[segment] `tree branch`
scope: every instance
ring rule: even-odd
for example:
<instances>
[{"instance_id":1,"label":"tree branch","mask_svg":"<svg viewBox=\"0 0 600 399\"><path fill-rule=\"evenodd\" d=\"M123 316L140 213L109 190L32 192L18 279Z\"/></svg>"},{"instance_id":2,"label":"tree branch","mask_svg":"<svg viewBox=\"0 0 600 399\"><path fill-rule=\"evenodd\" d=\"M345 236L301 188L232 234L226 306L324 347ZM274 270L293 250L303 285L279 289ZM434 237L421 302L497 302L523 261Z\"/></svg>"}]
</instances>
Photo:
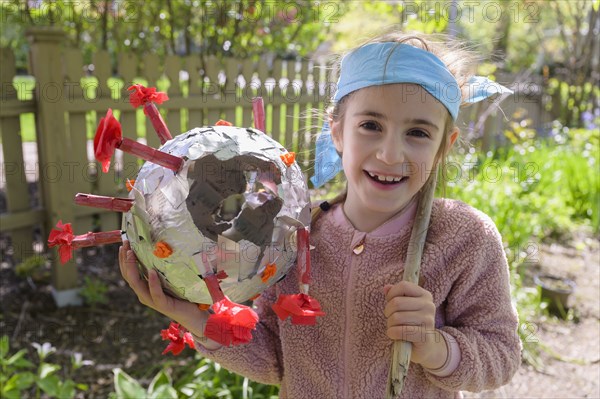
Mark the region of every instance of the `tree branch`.
<instances>
[{"instance_id":1,"label":"tree branch","mask_svg":"<svg viewBox=\"0 0 600 399\"><path fill-rule=\"evenodd\" d=\"M166 0L169 16L169 23L170 27L169 32L169 44L171 48L171 54L176 54L175 36L175 30L176 26L174 10L172 4L172 0Z\"/></svg>"},{"instance_id":2,"label":"tree branch","mask_svg":"<svg viewBox=\"0 0 600 399\"><path fill-rule=\"evenodd\" d=\"M108 28L108 12L110 0L105 0L104 3L102 19L102 38L101 47L103 50L107 50Z\"/></svg>"}]
</instances>

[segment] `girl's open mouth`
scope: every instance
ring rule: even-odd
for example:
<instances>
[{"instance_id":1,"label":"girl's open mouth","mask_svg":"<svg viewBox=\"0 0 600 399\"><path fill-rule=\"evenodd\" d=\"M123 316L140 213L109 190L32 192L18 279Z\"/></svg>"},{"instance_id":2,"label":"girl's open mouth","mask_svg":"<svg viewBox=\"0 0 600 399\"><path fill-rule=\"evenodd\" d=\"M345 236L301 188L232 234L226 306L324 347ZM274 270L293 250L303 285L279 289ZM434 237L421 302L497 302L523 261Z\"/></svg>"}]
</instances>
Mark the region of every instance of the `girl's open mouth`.
<instances>
[{"instance_id":1,"label":"girl's open mouth","mask_svg":"<svg viewBox=\"0 0 600 399\"><path fill-rule=\"evenodd\" d=\"M368 171L364 171L365 175L370 179L375 182L383 185L387 185L391 186L395 185L400 184L408 179L408 176L394 176L378 175Z\"/></svg>"}]
</instances>

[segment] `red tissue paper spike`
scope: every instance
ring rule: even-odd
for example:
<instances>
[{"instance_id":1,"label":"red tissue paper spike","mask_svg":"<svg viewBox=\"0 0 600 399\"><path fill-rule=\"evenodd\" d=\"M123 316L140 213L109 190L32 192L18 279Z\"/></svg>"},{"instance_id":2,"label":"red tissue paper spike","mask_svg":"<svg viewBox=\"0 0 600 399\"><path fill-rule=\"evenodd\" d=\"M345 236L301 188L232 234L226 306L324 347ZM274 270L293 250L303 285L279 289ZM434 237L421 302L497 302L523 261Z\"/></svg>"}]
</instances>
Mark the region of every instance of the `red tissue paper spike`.
<instances>
[{"instance_id":1,"label":"red tissue paper spike","mask_svg":"<svg viewBox=\"0 0 600 399\"><path fill-rule=\"evenodd\" d=\"M102 118L97 129L94 140L94 153L97 160L102 163L102 169L104 173L108 172L110 165L110 160L116 148L145 160L170 169L177 172L181 169L184 161L181 157L174 156L160 151L131 139L122 137L122 131L120 123L114 117L111 109L108 109L106 116Z\"/></svg>"},{"instance_id":2,"label":"red tissue paper spike","mask_svg":"<svg viewBox=\"0 0 600 399\"><path fill-rule=\"evenodd\" d=\"M258 315L250 307L238 304L231 301L226 297L223 299L213 304L212 309L214 313L209 316L204 332L204 336L217 342L224 346L228 346L248 343L252 340L252 335L251 331L255 329L256 324L258 321Z\"/></svg>"},{"instance_id":3,"label":"red tissue paper spike","mask_svg":"<svg viewBox=\"0 0 600 399\"><path fill-rule=\"evenodd\" d=\"M173 138L161 115L154 103L161 104L169 99L166 93L162 92L157 92L155 87L147 88L140 84L134 84L127 89L131 91L129 100L131 105L135 108L140 106L144 106L144 112L148 117L157 133L162 144Z\"/></svg>"},{"instance_id":4,"label":"red tissue paper spike","mask_svg":"<svg viewBox=\"0 0 600 399\"><path fill-rule=\"evenodd\" d=\"M116 147L119 147L122 140L122 131L120 123L113 117L112 109L109 108L105 117L100 120L94 139L94 151L95 157L102 165L102 169L104 173L107 173L110 167L110 161Z\"/></svg>"},{"instance_id":5,"label":"red tissue paper spike","mask_svg":"<svg viewBox=\"0 0 600 399\"><path fill-rule=\"evenodd\" d=\"M156 92L157 89L153 87L146 88L146 87L140 84L133 84L126 90L131 91L129 100L131 104L135 109L146 104L150 102L153 102L160 105L165 101L169 100L168 95L163 92Z\"/></svg>"},{"instance_id":6,"label":"red tissue paper spike","mask_svg":"<svg viewBox=\"0 0 600 399\"><path fill-rule=\"evenodd\" d=\"M74 236L70 222L63 225L62 221L58 221L56 228L52 230L48 239L48 243L49 249L58 245L61 264L65 263L71 259L73 255L73 250L80 248L108 244L119 243L122 241L121 230L116 230L105 232L99 232L95 233L91 232L81 235Z\"/></svg>"},{"instance_id":7,"label":"red tissue paper spike","mask_svg":"<svg viewBox=\"0 0 600 399\"><path fill-rule=\"evenodd\" d=\"M276 303L271 306L281 320L285 320L286 318L291 316L292 324L308 325L312 325L316 324L316 317L325 315L318 301L306 294L300 293L301 294L285 295L280 295Z\"/></svg>"},{"instance_id":8,"label":"red tissue paper spike","mask_svg":"<svg viewBox=\"0 0 600 399\"><path fill-rule=\"evenodd\" d=\"M185 328L174 322L171 322L167 330L161 330L161 336L163 340L169 340L171 341L162 353L163 355L169 352L171 352L176 356L180 354L183 350L186 344L193 349L194 347L194 340L192 334L185 329Z\"/></svg>"},{"instance_id":9,"label":"red tissue paper spike","mask_svg":"<svg viewBox=\"0 0 600 399\"><path fill-rule=\"evenodd\" d=\"M71 225L70 223L63 224L60 219L57 223L56 228L51 230L48 240L48 247L51 248L55 246L59 246L60 261L64 264L72 258L72 253L73 249L72 245L72 241L74 237Z\"/></svg>"}]
</instances>

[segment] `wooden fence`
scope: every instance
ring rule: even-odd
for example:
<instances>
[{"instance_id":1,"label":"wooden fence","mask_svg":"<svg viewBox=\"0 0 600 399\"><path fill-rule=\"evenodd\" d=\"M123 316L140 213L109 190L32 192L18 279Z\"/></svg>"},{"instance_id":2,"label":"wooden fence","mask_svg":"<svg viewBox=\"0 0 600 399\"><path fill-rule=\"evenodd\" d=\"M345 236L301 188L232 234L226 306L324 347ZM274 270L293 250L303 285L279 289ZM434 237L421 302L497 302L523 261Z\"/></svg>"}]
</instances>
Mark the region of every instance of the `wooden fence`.
<instances>
[{"instance_id":1,"label":"wooden fence","mask_svg":"<svg viewBox=\"0 0 600 399\"><path fill-rule=\"evenodd\" d=\"M148 86L156 86L158 81L167 81L169 100L159 107L173 136L197 126L212 124L222 118L241 126L252 126L252 97L259 95L265 99L268 124L266 131L289 150L297 152L297 159L306 171L311 163L313 136L321 122L309 110L322 108L331 94L332 87L326 77L326 68L314 68L311 61L260 61L256 63L246 60L209 58L168 56L163 62L153 53L139 58L131 54L120 54L112 64L108 51L99 51L93 55L93 75L97 80L92 89L86 87L90 79L85 72L81 49L64 47L65 37L61 31L48 28L36 28L27 32L30 43L30 74L36 79L33 99L25 100L19 99L13 83L15 76L15 60L10 50L2 49L0 55L1 87L0 130L3 156L2 171L7 211L0 215L0 233L10 235L16 262L32 255L33 228L41 227L43 241L57 221L72 222L75 235L98 229L104 231L120 228L120 218L117 213L73 205L73 197L78 192L115 196L126 196L124 180L135 177L141 164L130 155L123 154L108 174L96 173L99 169L93 158L89 140L98 121L109 107L118 112L125 138L140 139L145 130L147 143L156 148L161 145L150 123L129 105L127 88L135 79L144 78ZM32 207L27 181L28 171L23 149L21 117L25 114L33 114L35 118L37 162L35 166L41 206ZM53 265L52 286L57 290L66 290L77 286L77 275L73 261L61 266L56 258L56 251L50 251ZM499 131L503 119L501 115L486 122L489 131ZM476 120L484 108L471 110L462 124L467 125L469 119ZM534 113L541 114L540 101L525 100ZM124 83L117 87L115 77Z\"/></svg>"}]
</instances>

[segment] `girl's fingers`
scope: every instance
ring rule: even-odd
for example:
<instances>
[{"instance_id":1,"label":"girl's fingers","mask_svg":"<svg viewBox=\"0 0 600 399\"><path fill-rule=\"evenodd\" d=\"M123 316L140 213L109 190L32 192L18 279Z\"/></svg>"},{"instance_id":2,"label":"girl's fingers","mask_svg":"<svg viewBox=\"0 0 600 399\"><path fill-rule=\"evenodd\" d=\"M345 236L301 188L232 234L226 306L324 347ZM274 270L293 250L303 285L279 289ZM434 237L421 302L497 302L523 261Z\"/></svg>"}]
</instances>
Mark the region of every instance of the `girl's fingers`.
<instances>
[{"instance_id":1,"label":"girl's fingers","mask_svg":"<svg viewBox=\"0 0 600 399\"><path fill-rule=\"evenodd\" d=\"M129 251L131 251L129 242L125 240L123 243L123 245L119 247L119 267L122 275L127 282L128 279L127 274L127 270L125 266L127 262L127 255Z\"/></svg>"},{"instance_id":2,"label":"girl's fingers","mask_svg":"<svg viewBox=\"0 0 600 399\"><path fill-rule=\"evenodd\" d=\"M384 286L384 290L386 302L389 302L392 298L397 297L412 297L431 296L430 292L415 284L409 282L403 281L387 288L388 286Z\"/></svg>"},{"instance_id":3,"label":"girl's fingers","mask_svg":"<svg viewBox=\"0 0 600 399\"><path fill-rule=\"evenodd\" d=\"M412 325L404 325L402 326L395 326L387 329L387 335L390 339L395 340L401 340L414 343L421 343L425 342L427 338L427 334L432 334L426 330L424 331L420 326Z\"/></svg>"},{"instance_id":4,"label":"girl's fingers","mask_svg":"<svg viewBox=\"0 0 600 399\"><path fill-rule=\"evenodd\" d=\"M415 284L404 281L398 283L391 286L388 290L386 294L386 300L388 301L392 298L398 296L402 296L417 297L422 295L422 288Z\"/></svg>"},{"instance_id":5,"label":"girl's fingers","mask_svg":"<svg viewBox=\"0 0 600 399\"><path fill-rule=\"evenodd\" d=\"M425 313L421 312L396 312L387 318L387 327L390 328L398 326L416 326L428 328L432 327L434 324L434 319L429 315Z\"/></svg>"},{"instance_id":6,"label":"girl's fingers","mask_svg":"<svg viewBox=\"0 0 600 399\"><path fill-rule=\"evenodd\" d=\"M388 293L392 286L391 284L386 284L384 287L384 294L386 297Z\"/></svg>"},{"instance_id":7,"label":"girl's fingers","mask_svg":"<svg viewBox=\"0 0 600 399\"><path fill-rule=\"evenodd\" d=\"M122 276L136 294L141 303L161 313L166 314L175 310L177 304L164 293L158 274L154 269L148 271L148 277L147 281L140 276L136 257L130 246L129 242L125 240L119 250L119 266ZM198 310L195 305L191 304L190 308Z\"/></svg>"},{"instance_id":8,"label":"girl's fingers","mask_svg":"<svg viewBox=\"0 0 600 399\"><path fill-rule=\"evenodd\" d=\"M167 305L167 298L161 286L160 279L155 269L149 271L148 276L148 280L149 293L151 297L153 302L157 309L164 309Z\"/></svg>"},{"instance_id":9,"label":"girl's fingers","mask_svg":"<svg viewBox=\"0 0 600 399\"><path fill-rule=\"evenodd\" d=\"M118 253L119 267L121 273L124 278L125 278L124 274L123 273L123 246L120 246L119 249Z\"/></svg>"},{"instance_id":10,"label":"girl's fingers","mask_svg":"<svg viewBox=\"0 0 600 399\"><path fill-rule=\"evenodd\" d=\"M136 262L132 262L126 261L124 264L124 274L129 285L137 295L140 302L148 306L153 307L153 303L149 288L147 283L140 277Z\"/></svg>"},{"instance_id":11,"label":"girl's fingers","mask_svg":"<svg viewBox=\"0 0 600 399\"><path fill-rule=\"evenodd\" d=\"M384 315L389 318L393 313L398 312L423 311L435 311L435 307L432 302L427 301L420 297L417 298L413 297L394 297L386 303L384 310Z\"/></svg>"}]
</instances>

